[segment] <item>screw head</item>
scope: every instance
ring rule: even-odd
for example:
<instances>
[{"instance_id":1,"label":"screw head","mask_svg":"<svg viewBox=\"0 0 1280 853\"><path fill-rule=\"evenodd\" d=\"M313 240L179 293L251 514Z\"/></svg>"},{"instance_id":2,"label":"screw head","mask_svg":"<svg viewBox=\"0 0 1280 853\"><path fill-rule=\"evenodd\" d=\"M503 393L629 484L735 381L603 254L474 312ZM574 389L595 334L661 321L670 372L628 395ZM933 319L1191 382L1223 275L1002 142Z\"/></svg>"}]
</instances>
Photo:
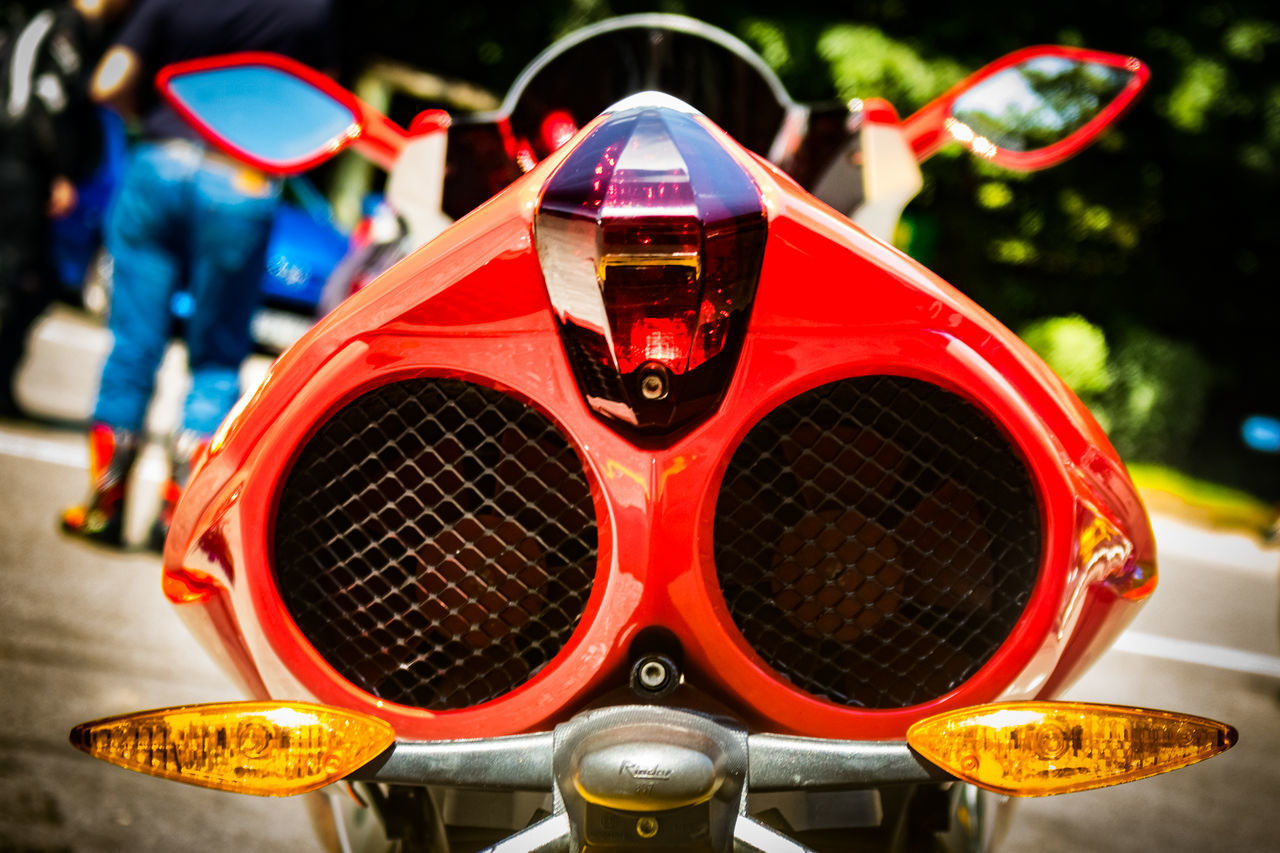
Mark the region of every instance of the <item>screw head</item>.
<instances>
[{"instance_id":1,"label":"screw head","mask_svg":"<svg viewBox=\"0 0 1280 853\"><path fill-rule=\"evenodd\" d=\"M670 676L667 666L659 659L650 659L641 666L638 673L639 684L647 689L656 691L661 689L666 683Z\"/></svg>"},{"instance_id":2,"label":"screw head","mask_svg":"<svg viewBox=\"0 0 1280 853\"><path fill-rule=\"evenodd\" d=\"M651 839L659 832L659 824L657 819L653 817L647 816L638 819L636 825L636 832L639 837L646 839Z\"/></svg>"},{"instance_id":3,"label":"screw head","mask_svg":"<svg viewBox=\"0 0 1280 853\"><path fill-rule=\"evenodd\" d=\"M664 399L670 391L667 371L661 365L655 365L646 369L646 372L642 374L639 385L641 394L647 401L658 401Z\"/></svg>"}]
</instances>

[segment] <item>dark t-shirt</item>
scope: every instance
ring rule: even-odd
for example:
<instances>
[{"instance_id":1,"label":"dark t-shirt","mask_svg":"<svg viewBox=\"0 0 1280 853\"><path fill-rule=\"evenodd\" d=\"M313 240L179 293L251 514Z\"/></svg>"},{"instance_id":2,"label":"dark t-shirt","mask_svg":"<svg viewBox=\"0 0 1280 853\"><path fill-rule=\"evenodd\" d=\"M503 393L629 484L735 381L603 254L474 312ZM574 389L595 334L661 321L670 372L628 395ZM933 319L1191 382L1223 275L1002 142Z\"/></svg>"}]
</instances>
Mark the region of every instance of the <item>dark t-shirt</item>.
<instances>
[{"instance_id":1,"label":"dark t-shirt","mask_svg":"<svg viewBox=\"0 0 1280 853\"><path fill-rule=\"evenodd\" d=\"M241 51L267 51L285 55L319 69L330 69L337 64L330 0L138 0L115 42L133 50L141 60L145 91L138 92L144 135L152 139L175 138L199 139L198 134L158 97L151 82L159 70L172 62Z\"/></svg>"}]
</instances>

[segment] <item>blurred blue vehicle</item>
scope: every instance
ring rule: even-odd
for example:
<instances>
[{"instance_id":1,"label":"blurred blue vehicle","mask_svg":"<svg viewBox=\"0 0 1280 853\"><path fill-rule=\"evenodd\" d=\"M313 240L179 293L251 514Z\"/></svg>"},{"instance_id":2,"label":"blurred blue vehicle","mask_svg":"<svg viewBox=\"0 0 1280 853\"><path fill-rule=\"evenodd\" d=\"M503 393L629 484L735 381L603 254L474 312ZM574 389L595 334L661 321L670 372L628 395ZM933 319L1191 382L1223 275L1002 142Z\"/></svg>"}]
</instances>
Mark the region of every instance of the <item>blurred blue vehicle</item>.
<instances>
[{"instance_id":1,"label":"blurred blue vehicle","mask_svg":"<svg viewBox=\"0 0 1280 853\"><path fill-rule=\"evenodd\" d=\"M1256 451L1273 454L1280 453L1280 419L1271 416L1259 415L1247 417L1243 422L1241 428L1242 437L1246 445Z\"/></svg>"},{"instance_id":2,"label":"blurred blue vehicle","mask_svg":"<svg viewBox=\"0 0 1280 853\"><path fill-rule=\"evenodd\" d=\"M268 248L261 289L262 303L253 320L253 338L260 350L278 354L312 325L318 316L322 293L329 274L348 251L348 236L334 225L330 205L304 176L295 176L286 179L286 191L293 199L282 204L277 212Z\"/></svg>"},{"instance_id":3,"label":"blurred blue vehicle","mask_svg":"<svg viewBox=\"0 0 1280 853\"><path fill-rule=\"evenodd\" d=\"M278 210L270 238L261 284L262 303L253 320L253 339L258 350L271 354L280 353L315 322L326 278L348 249L348 236L333 224L331 206L307 178L295 175L285 182L285 200ZM110 303L112 267L109 256L102 247L102 225L127 162L128 144L123 123L113 112L101 110L105 153L97 170L78 186L79 202L71 215L53 223L53 266L64 291L96 316L104 317ZM191 315L192 300L188 292L176 292L171 305L176 325Z\"/></svg>"}]
</instances>

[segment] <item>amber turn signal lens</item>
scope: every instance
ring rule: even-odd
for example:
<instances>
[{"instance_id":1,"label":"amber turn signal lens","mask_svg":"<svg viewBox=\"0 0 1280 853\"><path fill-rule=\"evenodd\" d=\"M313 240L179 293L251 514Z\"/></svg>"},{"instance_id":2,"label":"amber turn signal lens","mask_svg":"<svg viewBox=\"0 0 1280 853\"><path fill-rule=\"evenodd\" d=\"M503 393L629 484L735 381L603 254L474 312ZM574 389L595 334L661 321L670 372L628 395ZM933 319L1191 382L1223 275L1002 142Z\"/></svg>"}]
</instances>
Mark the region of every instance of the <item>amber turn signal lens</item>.
<instances>
[{"instance_id":1,"label":"amber turn signal lens","mask_svg":"<svg viewBox=\"0 0 1280 853\"><path fill-rule=\"evenodd\" d=\"M1082 703L1054 702L1014 702L972 707L938 715L915 723L907 732L908 744L925 758L963 780L998 793L1015 796L1045 796L1124 783L1187 766L1227 750L1237 742L1237 732L1233 727L1203 718L1161 711Z\"/></svg>"},{"instance_id":2,"label":"amber turn signal lens","mask_svg":"<svg viewBox=\"0 0 1280 853\"><path fill-rule=\"evenodd\" d=\"M314 790L348 775L384 751L395 740L391 725L377 718L343 709L296 702L234 702L187 706L134 713L76 725L69 736L73 745L90 755L131 770L167 779L227 791L264 796L286 796Z\"/></svg>"}]
</instances>

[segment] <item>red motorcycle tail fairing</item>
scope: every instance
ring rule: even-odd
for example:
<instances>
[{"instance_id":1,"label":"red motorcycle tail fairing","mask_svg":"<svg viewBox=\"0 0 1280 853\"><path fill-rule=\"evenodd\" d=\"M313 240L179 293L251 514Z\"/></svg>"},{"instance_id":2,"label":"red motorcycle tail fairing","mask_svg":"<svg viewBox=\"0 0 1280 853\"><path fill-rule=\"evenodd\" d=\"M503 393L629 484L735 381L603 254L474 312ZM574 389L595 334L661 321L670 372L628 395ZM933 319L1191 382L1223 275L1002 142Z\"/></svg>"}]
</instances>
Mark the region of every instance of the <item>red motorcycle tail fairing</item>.
<instances>
[{"instance_id":1,"label":"red motorcycle tail fairing","mask_svg":"<svg viewBox=\"0 0 1280 853\"><path fill-rule=\"evenodd\" d=\"M1023 51L984 67L905 121L879 98L829 108L793 102L761 59L734 37L691 19L654 13L604 21L567 36L533 61L495 114L453 117L430 110L404 129L332 84L264 56L218 57L161 75L161 89L213 144L275 172L307 167L348 144L390 170L379 257L404 257L287 351L221 427L182 500L167 543L163 589L194 631L258 701L183 706L104 718L75 727L71 743L92 755L140 772L225 790L283 796L346 781L364 808L349 821L376 849L618 850L990 849L1004 796L1043 796L1119 784L1199 762L1235 744L1233 727L1187 714L1052 699L1108 646L1156 586L1155 549L1145 511L1119 459L1088 412L1046 365L980 308L885 242L922 184L919 163L948 138L1009 169L1043 168L1079 151L1134 101L1148 77L1143 63L1125 56L1049 46Z\"/></svg>"},{"instance_id":2,"label":"red motorcycle tail fairing","mask_svg":"<svg viewBox=\"0 0 1280 853\"><path fill-rule=\"evenodd\" d=\"M618 114L603 116L506 190L341 306L285 355L222 430L181 502L165 554L165 589L196 633L230 654L242 685L259 697L306 699L373 713L391 723L401 740L436 740L545 730L627 685L636 657L653 652L679 657L684 680L672 704L726 710L755 729L831 738L898 739L920 717L982 702L1050 695L1071 679L1122 629L1154 585L1155 548L1144 510L1117 456L1081 403L1010 332L925 268L861 231L699 116L691 118L755 186L768 230L739 354L714 408L667 430L640 430L603 412L584 387L582 357L567 350L566 319L535 223L558 169ZM667 122L666 106L629 105Z\"/></svg>"}]
</instances>

